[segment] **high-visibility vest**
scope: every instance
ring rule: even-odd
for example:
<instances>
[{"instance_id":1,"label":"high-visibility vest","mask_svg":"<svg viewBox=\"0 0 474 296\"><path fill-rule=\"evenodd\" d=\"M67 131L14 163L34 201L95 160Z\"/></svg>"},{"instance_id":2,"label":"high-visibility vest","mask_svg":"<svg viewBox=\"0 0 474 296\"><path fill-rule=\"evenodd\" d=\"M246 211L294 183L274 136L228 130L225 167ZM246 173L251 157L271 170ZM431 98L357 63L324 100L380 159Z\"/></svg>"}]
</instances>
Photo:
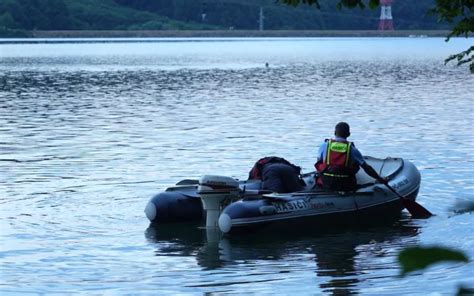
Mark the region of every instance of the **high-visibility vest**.
<instances>
[{"instance_id":1,"label":"high-visibility vest","mask_svg":"<svg viewBox=\"0 0 474 296\"><path fill-rule=\"evenodd\" d=\"M327 140L327 145L325 157L324 159L315 164L316 169L322 174L326 176L340 178L345 178L353 176L357 170L356 166L353 163L350 159L351 148L353 144L347 141L341 142L330 139L331 140Z\"/></svg>"}]
</instances>

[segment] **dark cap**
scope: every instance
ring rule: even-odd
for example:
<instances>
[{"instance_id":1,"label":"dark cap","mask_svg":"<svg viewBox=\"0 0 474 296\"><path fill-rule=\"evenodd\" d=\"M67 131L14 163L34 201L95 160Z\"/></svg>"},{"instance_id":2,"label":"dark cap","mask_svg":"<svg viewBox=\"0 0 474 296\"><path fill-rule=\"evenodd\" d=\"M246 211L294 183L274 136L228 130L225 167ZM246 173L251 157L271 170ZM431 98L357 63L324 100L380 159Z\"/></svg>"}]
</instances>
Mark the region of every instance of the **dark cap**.
<instances>
[{"instance_id":1,"label":"dark cap","mask_svg":"<svg viewBox=\"0 0 474 296\"><path fill-rule=\"evenodd\" d=\"M344 122L339 122L335 127L335 135L338 136L345 138L349 137L350 135L350 127L348 123Z\"/></svg>"}]
</instances>

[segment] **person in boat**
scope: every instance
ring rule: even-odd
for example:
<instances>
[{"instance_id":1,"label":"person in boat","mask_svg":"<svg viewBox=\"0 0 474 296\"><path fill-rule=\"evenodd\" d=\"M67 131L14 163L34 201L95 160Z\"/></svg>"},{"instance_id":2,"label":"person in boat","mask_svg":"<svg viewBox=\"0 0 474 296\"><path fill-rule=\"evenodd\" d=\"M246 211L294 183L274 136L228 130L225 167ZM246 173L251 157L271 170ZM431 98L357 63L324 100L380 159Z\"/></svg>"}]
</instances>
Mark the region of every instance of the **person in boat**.
<instances>
[{"instance_id":1,"label":"person in boat","mask_svg":"<svg viewBox=\"0 0 474 296\"><path fill-rule=\"evenodd\" d=\"M259 159L255 164L249 173L249 180L255 179L262 180L261 189L268 190L279 193L288 193L302 190L304 187L304 182L301 178L301 167L295 165L286 160L286 159L274 156L270 156Z\"/></svg>"},{"instance_id":2,"label":"person in boat","mask_svg":"<svg viewBox=\"0 0 474 296\"><path fill-rule=\"evenodd\" d=\"M326 139L319 149L317 161L315 167L318 173L316 179L316 185L321 188L336 191L353 191L357 189L357 185L356 174L361 167L371 177L382 183L387 183L386 179L381 177L371 166L366 163L360 151L355 147L354 143L348 141L347 139L350 135L350 126L345 122L339 122L335 127L335 137L332 139Z\"/></svg>"}]
</instances>

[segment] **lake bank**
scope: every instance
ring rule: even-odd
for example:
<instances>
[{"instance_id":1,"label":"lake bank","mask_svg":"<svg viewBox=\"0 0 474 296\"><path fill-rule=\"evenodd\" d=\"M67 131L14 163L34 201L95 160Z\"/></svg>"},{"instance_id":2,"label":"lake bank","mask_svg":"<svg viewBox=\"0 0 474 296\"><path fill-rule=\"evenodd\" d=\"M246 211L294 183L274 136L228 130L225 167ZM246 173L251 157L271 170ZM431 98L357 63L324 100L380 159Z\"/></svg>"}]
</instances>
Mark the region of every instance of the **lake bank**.
<instances>
[{"instance_id":1,"label":"lake bank","mask_svg":"<svg viewBox=\"0 0 474 296\"><path fill-rule=\"evenodd\" d=\"M254 30L142 30L138 31L114 30L78 30L56 31L44 31L37 30L27 32L27 37L36 38L147 38L192 37L277 37L281 38L288 37L411 37L444 37L448 35L449 30L401 30L389 31L367 30L266 30L262 31Z\"/></svg>"}]
</instances>

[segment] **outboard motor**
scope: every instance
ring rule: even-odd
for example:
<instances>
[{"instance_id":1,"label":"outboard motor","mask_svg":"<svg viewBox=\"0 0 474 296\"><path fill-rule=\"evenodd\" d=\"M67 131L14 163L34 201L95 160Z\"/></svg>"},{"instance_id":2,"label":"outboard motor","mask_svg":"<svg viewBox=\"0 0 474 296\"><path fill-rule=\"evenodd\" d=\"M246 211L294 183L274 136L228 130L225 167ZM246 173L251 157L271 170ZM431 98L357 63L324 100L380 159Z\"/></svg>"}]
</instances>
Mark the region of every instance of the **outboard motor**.
<instances>
[{"instance_id":1,"label":"outboard motor","mask_svg":"<svg viewBox=\"0 0 474 296\"><path fill-rule=\"evenodd\" d=\"M240 190L238 181L230 177L210 175L205 175L200 178L197 192L201 197L203 207L206 211L206 227L212 227L214 228L218 226L218 219L225 202L230 202L239 198L239 194Z\"/></svg>"}]
</instances>

